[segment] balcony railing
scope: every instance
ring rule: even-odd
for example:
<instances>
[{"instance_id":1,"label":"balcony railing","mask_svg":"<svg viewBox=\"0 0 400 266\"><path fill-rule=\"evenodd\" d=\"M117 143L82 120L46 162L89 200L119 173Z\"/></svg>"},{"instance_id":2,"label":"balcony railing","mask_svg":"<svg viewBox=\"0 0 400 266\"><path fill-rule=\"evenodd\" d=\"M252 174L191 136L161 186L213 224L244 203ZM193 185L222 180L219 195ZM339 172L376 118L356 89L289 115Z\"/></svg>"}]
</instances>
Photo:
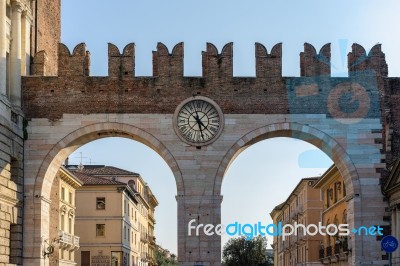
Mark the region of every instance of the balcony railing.
<instances>
[{"instance_id":1,"label":"balcony railing","mask_svg":"<svg viewBox=\"0 0 400 266\"><path fill-rule=\"evenodd\" d=\"M153 213L149 212L148 215L149 219L151 219L153 223L155 222L155 218Z\"/></svg>"},{"instance_id":2,"label":"balcony railing","mask_svg":"<svg viewBox=\"0 0 400 266\"><path fill-rule=\"evenodd\" d=\"M334 254L338 254L341 252L340 248L341 250L340 246L341 245L336 243L334 246Z\"/></svg>"},{"instance_id":3,"label":"balcony railing","mask_svg":"<svg viewBox=\"0 0 400 266\"><path fill-rule=\"evenodd\" d=\"M72 250L70 251L79 249L79 240L80 238L64 231L60 230L59 229L59 234L60 238L59 239L60 247L65 249Z\"/></svg>"},{"instance_id":4,"label":"balcony railing","mask_svg":"<svg viewBox=\"0 0 400 266\"><path fill-rule=\"evenodd\" d=\"M153 246L156 242L156 237L154 236L149 236L149 240L150 244L153 244Z\"/></svg>"},{"instance_id":5,"label":"balcony railing","mask_svg":"<svg viewBox=\"0 0 400 266\"><path fill-rule=\"evenodd\" d=\"M319 251L319 258L322 259L325 257L325 253L323 248L320 248Z\"/></svg>"},{"instance_id":6,"label":"balcony railing","mask_svg":"<svg viewBox=\"0 0 400 266\"><path fill-rule=\"evenodd\" d=\"M333 247L329 246L327 247L326 248L326 255L327 257L332 256L332 248Z\"/></svg>"},{"instance_id":7,"label":"balcony railing","mask_svg":"<svg viewBox=\"0 0 400 266\"><path fill-rule=\"evenodd\" d=\"M141 255L141 257L140 257L143 262L147 262L148 260L148 256L147 252L142 252Z\"/></svg>"},{"instance_id":8,"label":"balcony railing","mask_svg":"<svg viewBox=\"0 0 400 266\"><path fill-rule=\"evenodd\" d=\"M145 233L141 233L140 236L141 241L147 243L149 240L148 234Z\"/></svg>"},{"instance_id":9,"label":"balcony railing","mask_svg":"<svg viewBox=\"0 0 400 266\"><path fill-rule=\"evenodd\" d=\"M304 211L304 207L303 205L299 205L292 210L296 215L302 215Z\"/></svg>"}]
</instances>

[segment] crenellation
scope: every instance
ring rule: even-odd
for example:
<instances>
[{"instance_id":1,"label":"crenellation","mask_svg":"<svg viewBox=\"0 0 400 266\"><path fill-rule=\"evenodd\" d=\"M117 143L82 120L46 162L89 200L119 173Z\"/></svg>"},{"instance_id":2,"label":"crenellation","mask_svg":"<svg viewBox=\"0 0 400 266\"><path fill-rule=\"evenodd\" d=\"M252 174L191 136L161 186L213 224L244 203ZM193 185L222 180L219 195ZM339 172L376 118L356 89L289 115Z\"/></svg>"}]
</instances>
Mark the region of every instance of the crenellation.
<instances>
[{"instance_id":1,"label":"crenellation","mask_svg":"<svg viewBox=\"0 0 400 266\"><path fill-rule=\"evenodd\" d=\"M108 75L111 77L134 77L135 73L135 44L131 43L125 46L121 55L120 51L117 46L109 42L108 47Z\"/></svg>"},{"instance_id":2,"label":"crenellation","mask_svg":"<svg viewBox=\"0 0 400 266\"><path fill-rule=\"evenodd\" d=\"M219 55L218 50L215 45L211 44L212 43L207 43L206 51L202 51L202 62L203 78L212 79L229 79L233 77L233 44L234 43L230 42L223 47Z\"/></svg>"},{"instance_id":3,"label":"crenellation","mask_svg":"<svg viewBox=\"0 0 400 266\"><path fill-rule=\"evenodd\" d=\"M385 59L385 55L381 49L381 44L377 44L371 48L371 49L367 56L365 48L355 42L352 46L352 51L348 55L348 66L349 76L353 76L362 74L366 71L371 70L375 71L377 76L384 77L388 77L388 66Z\"/></svg>"},{"instance_id":4,"label":"crenellation","mask_svg":"<svg viewBox=\"0 0 400 266\"><path fill-rule=\"evenodd\" d=\"M183 77L184 65L184 46L183 42L177 44L173 49L171 55L169 52L167 46L160 42L157 45L157 50L153 52L153 76L155 77L164 78L174 76L179 77Z\"/></svg>"},{"instance_id":5,"label":"crenellation","mask_svg":"<svg viewBox=\"0 0 400 266\"><path fill-rule=\"evenodd\" d=\"M260 43L255 43L256 68L256 77L259 78L282 77L282 43L276 44L272 49L269 55L265 46Z\"/></svg>"},{"instance_id":6,"label":"crenellation","mask_svg":"<svg viewBox=\"0 0 400 266\"><path fill-rule=\"evenodd\" d=\"M211 43L206 43L206 51L202 51L202 76L205 80L216 79L224 80L233 78L233 42L225 45L219 54L217 47ZM385 59L385 55L381 49L381 44L374 45L368 54L361 45L354 43L351 51L348 55L348 64L349 76L360 75L365 75L367 70L373 70L383 77L388 77L388 66ZM166 45L160 42L157 45L157 50L152 52L153 70L153 77L163 78L184 77L184 42L177 43L170 53ZM60 42L58 50L58 76L90 76L90 52L86 50L86 45L82 43L78 44L71 53L67 46ZM300 77L331 76L331 43L325 44L318 53L314 46L308 43L304 43L304 51L300 53ZM256 78L282 78L282 42L273 46L270 53L264 45L257 42L255 46L255 66ZM108 43L108 77L122 77L135 78L135 43L128 43L121 53L116 45ZM47 52L41 51L34 56L31 66L33 75L44 76L51 74Z\"/></svg>"},{"instance_id":7,"label":"crenellation","mask_svg":"<svg viewBox=\"0 0 400 266\"><path fill-rule=\"evenodd\" d=\"M300 52L300 74L302 77L325 76L330 76L331 72L331 50L330 43L324 45L320 50L318 55L314 46L308 43L304 43L304 52Z\"/></svg>"},{"instance_id":8,"label":"crenellation","mask_svg":"<svg viewBox=\"0 0 400 266\"><path fill-rule=\"evenodd\" d=\"M66 45L59 43L58 64L58 76L89 76L90 68L90 52L86 50L86 45L83 43L78 44L74 49L72 55Z\"/></svg>"}]
</instances>

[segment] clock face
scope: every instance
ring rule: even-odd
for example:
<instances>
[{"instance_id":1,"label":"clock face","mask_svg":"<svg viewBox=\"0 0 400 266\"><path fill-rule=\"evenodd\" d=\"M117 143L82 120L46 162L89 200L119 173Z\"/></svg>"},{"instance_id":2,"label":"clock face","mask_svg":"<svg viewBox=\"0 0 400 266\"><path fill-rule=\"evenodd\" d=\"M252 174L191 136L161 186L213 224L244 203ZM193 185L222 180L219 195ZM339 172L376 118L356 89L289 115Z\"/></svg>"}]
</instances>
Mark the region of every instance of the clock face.
<instances>
[{"instance_id":1,"label":"clock face","mask_svg":"<svg viewBox=\"0 0 400 266\"><path fill-rule=\"evenodd\" d=\"M176 115L176 130L179 136L186 142L196 145L205 145L215 140L222 130L222 112L215 106L217 105L204 97L200 97L183 102L180 107L178 107Z\"/></svg>"}]
</instances>

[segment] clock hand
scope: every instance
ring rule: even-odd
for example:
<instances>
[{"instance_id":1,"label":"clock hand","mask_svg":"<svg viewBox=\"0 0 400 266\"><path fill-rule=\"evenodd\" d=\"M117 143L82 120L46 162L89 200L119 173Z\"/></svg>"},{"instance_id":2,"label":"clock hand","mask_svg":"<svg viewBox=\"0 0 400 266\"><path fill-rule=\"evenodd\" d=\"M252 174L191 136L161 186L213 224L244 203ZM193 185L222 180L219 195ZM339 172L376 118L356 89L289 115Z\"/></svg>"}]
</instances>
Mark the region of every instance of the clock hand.
<instances>
[{"instance_id":1,"label":"clock hand","mask_svg":"<svg viewBox=\"0 0 400 266\"><path fill-rule=\"evenodd\" d=\"M206 127L202 121L200 117L199 119L199 116L197 112L197 110L195 110L196 114L195 119L198 124L201 124L205 129ZM204 114L202 118L205 116Z\"/></svg>"},{"instance_id":2,"label":"clock hand","mask_svg":"<svg viewBox=\"0 0 400 266\"><path fill-rule=\"evenodd\" d=\"M202 139L204 140L204 136L203 131L200 124L198 122L198 124L200 131Z\"/></svg>"},{"instance_id":3,"label":"clock hand","mask_svg":"<svg viewBox=\"0 0 400 266\"><path fill-rule=\"evenodd\" d=\"M204 136L203 131L201 126L204 126L204 128L206 128L200 119L199 118L197 111L198 110L195 110L196 114L196 116L194 116L195 119L198 125L201 135L201 136L204 141Z\"/></svg>"}]
</instances>

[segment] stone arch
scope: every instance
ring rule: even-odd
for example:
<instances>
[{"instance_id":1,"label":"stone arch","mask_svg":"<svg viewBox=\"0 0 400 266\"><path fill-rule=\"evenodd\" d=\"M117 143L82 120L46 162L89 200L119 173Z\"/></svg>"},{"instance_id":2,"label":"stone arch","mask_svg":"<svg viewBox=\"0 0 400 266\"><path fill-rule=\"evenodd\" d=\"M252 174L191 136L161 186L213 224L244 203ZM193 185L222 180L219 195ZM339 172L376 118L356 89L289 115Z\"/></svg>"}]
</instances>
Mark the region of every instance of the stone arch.
<instances>
[{"instance_id":1,"label":"stone arch","mask_svg":"<svg viewBox=\"0 0 400 266\"><path fill-rule=\"evenodd\" d=\"M91 141L103 138L112 137L123 137L135 140L147 146L157 152L164 160L170 168L174 175L177 189L177 194L179 195L184 193L184 184L181 172L175 159L166 147L156 138L151 134L137 127L131 125L113 122L103 122L82 127L72 132L59 141L47 154L40 167L35 179L35 185L33 193L34 197L40 197L49 198L52 182L59 167L72 152L81 146Z\"/></svg>"},{"instance_id":2,"label":"stone arch","mask_svg":"<svg viewBox=\"0 0 400 266\"><path fill-rule=\"evenodd\" d=\"M41 162L38 170L30 174L32 178L25 186L25 212L24 233L25 237L24 246L24 264L31 265L42 265L47 266L48 262L43 256L44 245L45 241L49 241L49 231L48 231L50 219L49 207L51 202L50 195L52 184L58 170L69 154L81 146L91 141L108 137L123 137L138 141L157 152L164 160L170 168L175 178L177 191L177 195L184 195L184 184L181 172L175 159L165 145L154 136L142 129L128 124L113 122L103 122L87 125L79 128L72 131L53 144Z\"/></svg>"},{"instance_id":3,"label":"stone arch","mask_svg":"<svg viewBox=\"0 0 400 266\"><path fill-rule=\"evenodd\" d=\"M226 153L218 168L214 183L213 195L220 195L223 178L230 165L240 153L250 146L260 141L276 137L289 137L305 141L319 148L329 156L335 164L342 175L344 179L346 190L346 194L353 195L360 195L361 191L357 170L349 156L344 149L336 140L325 133L315 128L302 124L294 122L284 122L280 123L275 123L258 128L248 133L237 141Z\"/></svg>"},{"instance_id":4,"label":"stone arch","mask_svg":"<svg viewBox=\"0 0 400 266\"><path fill-rule=\"evenodd\" d=\"M226 153L218 168L214 181L213 194L217 196L221 195L221 190L223 178L229 167L238 155L248 147L260 141L276 137L289 137L305 141L315 146L320 149L328 155L334 163L343 177L345 185L346 194L351 196L347 202L347 222L350 228L354 228L357 223L356 216L360 214L362 209L361 201L362 197L361 190L361 186L356 166L354 164L349 155L337 140L320 130L311 126L293 122L282 122L280 123L275 123L260 127L248 133L234 143ZM349 247L351 247L353 260L358 256L365 256L355 248L361 245L364 237L360 236L361 237L349 239ZM358 218L358 224L362 219Z\"/></svg>"}]
</instances>

